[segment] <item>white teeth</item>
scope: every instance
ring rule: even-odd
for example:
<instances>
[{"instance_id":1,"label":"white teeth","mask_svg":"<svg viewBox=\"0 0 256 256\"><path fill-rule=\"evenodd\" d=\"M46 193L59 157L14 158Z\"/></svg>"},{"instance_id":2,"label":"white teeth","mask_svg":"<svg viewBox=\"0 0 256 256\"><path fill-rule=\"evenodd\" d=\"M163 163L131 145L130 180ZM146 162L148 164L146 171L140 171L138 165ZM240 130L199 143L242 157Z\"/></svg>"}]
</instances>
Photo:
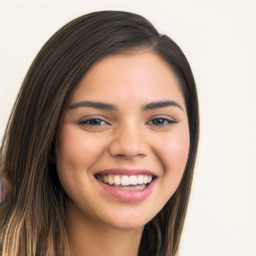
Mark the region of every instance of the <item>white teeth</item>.
<instances>
[{"instance_id":1,"label":"white teeth","mask_svg":"<svg viewBox=\"0 0 256 256\"><path fill-rule=\"evenodd\" d=\"M153 177L151 176L153 175L130 175L132 176L124 175L116 175L111 174L107 175L98 175L99 180L105 183L110 185L121 186L127 186L132 185L130 186L145 185L151 183Z\"/></svg>"},{"instance_id":2,"label":"white teeth","mask_svg":"<svg viewBox=\"0 0 256 256\"><path fill-rule=\"evenodd\" d=\"M112 176L110 174L108 177L108 184L113 185L114 184L114 180Z\"/></svg>"},{"instance_id":3,"label":"white teeth","mask_svg":"<svg viewBox=\"0 0 256 256\"><path fill-rule=\"evenodd\" d=\"M125 190L141 190L146 188L146 186L144 183L143 185L131 186L114 186L117 188Z\"/></svg>"},{"instance_id":4,"label":"white teeth","mask_svg":"<svg viewBox=\"0 0 256 256\"><path fill-rule=\"evenodd\" d=\"M114 184L116 185L120 185L121 184L121 180L119 175L115 175L117 176L114 176Z\"/></svg>"},{"instance_id":5,"label":"white teeth","mask_svg":"<svg viewBox=\"0 0 256 256\"><path fill-rule=\"evenodd\" d=\"M108 176L104 175L103 178L104 183L108 183ZM101 175L100 177L102 177Z\"/></svg>"},{"instance_id":6,"label":"white teeth","mask_svg":"<svg viewBox=\"0 0 256 256\"><path fill-rule=\"evenodd\" d=\"M138 181L136 176L134 175L132 176L130 176L129 179L129 184L132 185L137 185Z\"/></svg>"},{"instance_id":7,"label":"white teeth","mask_svg":"<svg viewBox=\"0 0 256 256\"><path fill-rule=\"evenodd\" d=\"M125 175L123 176L121 176L121 185L125 186L129 185L129 177Z\"/></svg>"},{"instance_id":8,"label":"white teeth","mask_svg":"<svg viewBox=\"0 0 256 256\"><path fill-rule=\"evenodd\" d=\"M143 184L143 175L138 175L138 184L141 184L139 185Z\"/></svg>"},{"instance_id":9,"label":"white teeth","mask_svg":"<svg viewBox=\"0 0 256 256\"><path fill-rule=\"evenodd\" d=\"M147 181L149 184L152 180L152 176L148 176Z\"/></svg>"}]
</instances>

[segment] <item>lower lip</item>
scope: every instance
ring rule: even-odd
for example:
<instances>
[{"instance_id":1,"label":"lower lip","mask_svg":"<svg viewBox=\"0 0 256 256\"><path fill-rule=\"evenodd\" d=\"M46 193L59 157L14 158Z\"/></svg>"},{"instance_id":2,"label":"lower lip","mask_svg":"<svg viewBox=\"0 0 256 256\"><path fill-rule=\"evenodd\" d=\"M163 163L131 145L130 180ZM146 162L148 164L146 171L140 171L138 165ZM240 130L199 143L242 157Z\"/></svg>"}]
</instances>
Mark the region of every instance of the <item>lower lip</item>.
<instances>
[{"instance_id":1,"label":"lower lip","mask_svg":"<svg viewBox=\"0 0 256 256\"><path fill-rule=\"evenodd\" d=\"M112 186L106 184L98 180L97 180L101 186L104 190L105 191L112 196L117 199L124 202L139 202L145 200L151 193L154 187L156 180L155 178L145 189L139 190L131 190L119 189Z\"/></svg>"}]
</instances>

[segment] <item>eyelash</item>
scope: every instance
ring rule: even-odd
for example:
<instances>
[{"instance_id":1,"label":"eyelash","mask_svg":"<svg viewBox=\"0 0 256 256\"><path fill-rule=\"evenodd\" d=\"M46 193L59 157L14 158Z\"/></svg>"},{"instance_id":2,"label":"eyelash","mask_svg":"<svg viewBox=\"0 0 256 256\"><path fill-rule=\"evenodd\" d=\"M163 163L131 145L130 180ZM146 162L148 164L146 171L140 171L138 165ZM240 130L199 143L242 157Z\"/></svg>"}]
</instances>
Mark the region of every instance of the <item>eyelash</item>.
<instances>
[{"instance_id":1,"label":"eyelash","mask_svg":"<svg viewBox=\"0 0 256 256\"><path fill-rule=\"evenodd\" d=\"M157 117L152 119L145 124L149 125L162 126L170 125L176 123L178 123L174 120L173 120L166 118L161 117ZM105 125L109 125L109 123L100 118L91 118L89 119L80 121L79 124L82 125L99 126ZM157 123L158 121L158 125Z\"/></svg>"},{"instance_id":2,"label":"eyelash","mask_svg":"<svg viewBox=\"0 0 256 256\"><path fill-rule=\"evenodd\" d=\"M163 126L170 125L176 123L178 123L174 120L162 117L157 117L155 118L154 118L147 122L147 124L150 124L158 126ZM157 122L162 121L162 123L161 124L157 124L153 122L155 121Z\"/></svg>"},{"instance_id":3,"label":"eyelash","mask_svg":"<svg viewBox=\"0 0 256 256\"><path fill-rule=\"evenodd\" d=\"M109 123L100 118L91 118L89 119L80 121L79 124L82 125L86 125L97 126L109 124ZM104 122L104 124L99 124L99 122ZM96 123L92 123L93 121L95 122L96 120Z\"/></svg>"}]
</instances>

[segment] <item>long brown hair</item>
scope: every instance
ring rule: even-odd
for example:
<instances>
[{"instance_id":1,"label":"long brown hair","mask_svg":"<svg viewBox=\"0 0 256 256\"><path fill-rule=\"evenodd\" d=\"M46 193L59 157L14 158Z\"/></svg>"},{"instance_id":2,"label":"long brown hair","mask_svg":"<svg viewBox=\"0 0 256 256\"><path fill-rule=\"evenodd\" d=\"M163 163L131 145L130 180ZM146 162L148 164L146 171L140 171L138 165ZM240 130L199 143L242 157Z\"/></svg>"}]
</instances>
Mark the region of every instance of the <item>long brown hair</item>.
<instances>
[{"instance_id":1,"label":"long brown hair","mask_svg":"<svg viewBox=\"0 0 256 256\"><path fill-rule=\"evenodd\" d=\"M0 152L0 172L3 176L7 187L7 193L0 205L0 250L3 256L38 255L54 256L55 255L66 256L70 255L64 223L65 215L65 202L66 196L59 182L54 161L55 140L58 134L60 117L65 103L78 84L91 67L106 55L117 54L140 48L146 48L158 54L168 63L179 79L185 100L189 123L190 137L190 149L186 168L181 183L174 194L159 213L145 226L142 236L139 252L140 256L173 256L177 253L187 208L190 193L199 135L199 119L197 94L194 79L188 62L181 50L167 35L160 35L150 22L138 15L132 13L117 11L103 11L88 14L80 17L68 23L53 35L42 48L33 62L25 78L12 111L3 139Z\"/></svg>"}]
</instances>

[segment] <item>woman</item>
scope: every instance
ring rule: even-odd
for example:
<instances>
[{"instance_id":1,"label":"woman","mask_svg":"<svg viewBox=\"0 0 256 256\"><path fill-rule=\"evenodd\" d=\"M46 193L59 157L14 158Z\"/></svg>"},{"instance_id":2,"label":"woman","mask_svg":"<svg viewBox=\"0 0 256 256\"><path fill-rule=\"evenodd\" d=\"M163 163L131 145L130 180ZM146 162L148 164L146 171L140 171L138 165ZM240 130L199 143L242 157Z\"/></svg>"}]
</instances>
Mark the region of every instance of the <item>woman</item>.
<instances>
[{"instance_id":1,"label":"woman","mask_svg":"<svg viewBox=\"0 0 256 256\"><path fill-rule=\"evenodd\" d=\"M198 104L195 84L189 64L179 47L167 36L159 34L147 20L137 14L115 11L104 11L89 14L78 18L66 25L53 35L37 55L28 72L18 96L5 133L1 149L1 172L5 179L7 193L0 207L1 220L0 243L3 256L30 255L116 255L169 256L177 254L180 239L188 203L197 149L199 130Z\"/></svg>"}]
</instances>

